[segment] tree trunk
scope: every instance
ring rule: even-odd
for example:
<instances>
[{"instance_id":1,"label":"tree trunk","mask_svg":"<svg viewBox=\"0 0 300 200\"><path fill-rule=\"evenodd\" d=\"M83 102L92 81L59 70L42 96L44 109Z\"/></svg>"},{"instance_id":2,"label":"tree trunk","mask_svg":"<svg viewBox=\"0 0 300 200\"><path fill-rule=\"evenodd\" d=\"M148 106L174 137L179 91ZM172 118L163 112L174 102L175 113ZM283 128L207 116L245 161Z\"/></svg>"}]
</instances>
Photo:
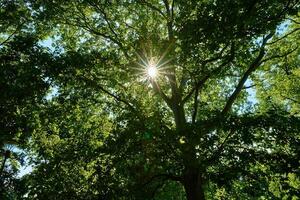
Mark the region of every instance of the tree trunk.
<instances>
[{"instance_id":1,"label":"tree trunk","mask_svg":"<svg viewBox=\"0 0 300 200\"><path fill-rule=\"evenodd\" d=\"M176 127L177 130L179 131L183 131L185 129L186 121L183 107L179 105L175 105L177 104L173 105L172 109L174 116Z\"/></svg>"},{"instance_id":2,"label":"tree trunk","mask_svg":"<svg viewBox=\"0 0 300 200\"><path fill-rule=\"evenodd\" d=\"M203 187L203 181L200 173L196 170L188 170L186 174L184 176L184 186L186 194L187 200L205 200L205 197Z\"/></svg>"},{"instance_id":3,"label":"tree trunk","mask_svg":"<svg viewBox=\"0 0 300 200\"><path fill-rule=\"evenodd\" d=\"M193 161L196 159L195 154L195 147L187 143L186 150L184 158L185 158L185 164L187 167L186 173L184 174L182 182L184 186L186 194L187 200L205 200L205 197L203 189L203 182L202 175L198 169L193 167L194 166ZM173 105L171 107L172 110L174 115L176 127L176 130L181 133L180 134L184 135L184 132L186 128L186 122L184 110L184 108L181 104L177 103L182 101L177 99Z\"/></svg>"}]
</instances>

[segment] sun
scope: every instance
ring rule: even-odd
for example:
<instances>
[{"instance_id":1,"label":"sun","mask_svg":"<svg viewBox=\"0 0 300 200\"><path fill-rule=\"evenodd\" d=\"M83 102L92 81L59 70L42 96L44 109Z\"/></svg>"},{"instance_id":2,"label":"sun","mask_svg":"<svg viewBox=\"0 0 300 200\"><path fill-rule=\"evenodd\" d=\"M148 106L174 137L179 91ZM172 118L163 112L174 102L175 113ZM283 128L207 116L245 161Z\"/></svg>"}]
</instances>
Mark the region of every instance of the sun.
<instances>
[{"instance_id":1,"label":"sun","mask_svg":"<svg viewBox=\"0 0 300 200\"><path fill-rule=\"evenodd\" d=\"M168 63L172 60L170 59L166 60L164 59L166 54L166 52L159 57L155 56L150 56L148 57L146 53L141 55L137 53L139 60L137 63L139 66L140 67L136 67L138 74L141 74L142 76L142 80L153 81L158 81L159 77L161 77L167 74L167 69L169 68Z\"/></svg>"},{"instance_id":2,"label":"sun","mask_svg":"<svg viewBox=\"0 0 300 200\"><path fill-rule=\"evenodd\" d=\"M147 73L149 77L154 78L157 76L158 72L157 68L153 65L149 65L147 69Z\"/></svg>"}]
</instances>

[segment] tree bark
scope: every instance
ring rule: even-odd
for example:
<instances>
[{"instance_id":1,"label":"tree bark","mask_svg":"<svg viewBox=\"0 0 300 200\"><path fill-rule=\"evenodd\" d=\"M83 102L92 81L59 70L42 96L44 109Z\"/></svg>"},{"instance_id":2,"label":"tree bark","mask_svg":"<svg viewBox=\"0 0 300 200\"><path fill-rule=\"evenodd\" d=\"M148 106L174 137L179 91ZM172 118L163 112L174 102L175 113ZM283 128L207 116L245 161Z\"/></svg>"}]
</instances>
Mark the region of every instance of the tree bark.
<instances>
[{"instance_id":1,"label":"tree bark","mask_svg":"<svg viewBox=\"0 0 300 200\"><path fill-rule=\"evenodd\" d=\"M189 169L191 170L187 170L186 175L185 173L183 182L186 194L187 200L205 200L205 197L203 187L203 180L201 175L202 175L201 173L194 169Z\"/></svg>"},{"instance_id":2,"label":"tree bark","mask_svg":"<svg viewBox=\"0 0 300 200\"><path fill-rule=\"evenodd\" d=\"M188 143L185 145L187 145L186 152L184 152L186 171L181 181L184 186L186 194L187 200L205 200L205 197L203 187L203 182L202 175L198 169L194 167L193 161L196 159L193 145L192 145ZM173 80L171 81L172 93L172 103L169 103L174 115L175 122L176 126L176 130L182 135L186 130L186 121L183 104L182 103L181 95L179 94L177 86L173 84L176 83L176 78L171 76L170 80Z\"/></svg>"},{"instance_id":3,"label":"tree bark","mask_svg":"<svg viewBox=\"0 0 300 200\"><path fill-rule=\"evenodd\" d=\"M177 131L182 132L180 131L184 131L186 123L186 122L183 106L178 105L174 104L176 105L173 105L172 109L174 116L176 127Z\"/></svg>"}]
</instances>

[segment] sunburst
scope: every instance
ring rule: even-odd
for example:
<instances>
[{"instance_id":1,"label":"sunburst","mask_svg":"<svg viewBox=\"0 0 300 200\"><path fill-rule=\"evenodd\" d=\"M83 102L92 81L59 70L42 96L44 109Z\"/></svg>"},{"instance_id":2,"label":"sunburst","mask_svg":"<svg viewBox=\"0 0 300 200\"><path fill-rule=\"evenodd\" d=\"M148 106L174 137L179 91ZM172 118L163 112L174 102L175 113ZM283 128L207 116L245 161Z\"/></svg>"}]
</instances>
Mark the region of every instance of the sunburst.
<instances>
[{"instance_id":1,"label":"sunburst","mask_svg":"<svg viewBox=\"0 0 300 200\"><path fill-rule=\"evenodd\" d=\"M140 74L145 78L147 79L154 80L158 78L162 75L165 75L167 72L168 66L169 68L168 64L171 60L172 59L165 60L165 58L167 51L165 51L161 56L157 57L151 55L150 57L146 56L148 55L144 53L145 54L141 55L137 53L138 59L139 57L139 62L137 63L139 66L140 67L136 68L139 73Z\"/></svg>"}]
</instances>

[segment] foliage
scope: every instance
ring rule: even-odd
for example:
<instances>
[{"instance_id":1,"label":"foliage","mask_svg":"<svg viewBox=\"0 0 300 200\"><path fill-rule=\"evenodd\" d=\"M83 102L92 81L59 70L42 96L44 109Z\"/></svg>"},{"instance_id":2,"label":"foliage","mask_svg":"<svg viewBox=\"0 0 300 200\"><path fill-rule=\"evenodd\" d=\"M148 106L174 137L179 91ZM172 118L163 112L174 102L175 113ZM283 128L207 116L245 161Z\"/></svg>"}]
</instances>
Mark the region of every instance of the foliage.
<instances>
[{"instance_id":1,"label":"foliage","mask_svg":"<svg viewBox=\"0 0 300 200\"><path fill-rule=\"evenodd\" d=\"M9 14L15 22L19 12L29 20L25 29L11 36L0 48L3 69L1 76L5 87L3 100L4 116L15 122L11 128L6 121L1 121L5 135L12 139L31 138L27 144L35 170L24 178L28 199L234 199L286 199L299 197L299 135L300 129L299 102L299 4L297 0L281 1L204 0L200 1L143 0L118 2L90 0L58 1L28 1L14 1L12 5L21 7L16 14ZM158 68L158 77L147 76L147 69L151 64ZM250 88L255 91L256 105L250 103ZM52 41L52 50L40 46L48 40ZM49 86L57 89L49 95ZM17 75L8 76L13 70Z\"/></svg>"},{"instance_id":2,"label":"foliage","mask_svg":"<svg viewBox=\"0 0 300 200\"><path fill-rule=\"evenodd\" d=\"M39 34L32 31L32 26L31 12L23 1L0 1L0 16L0 74L1 78L0 83L1 92L0 97L0 151L1 155L0 160L1 165L0 178L0 199L15 199L19 197L24 183L17 176L19 167L23 164L24 154L17 151L17 146L25 146L25 142L30 135L34 128L32 117L33 111L37 109L37 105L41 103L49 87L44 71L48 63L51 59L47 51L38 45L38 40Z\"/></svg>"}]
</instances>

